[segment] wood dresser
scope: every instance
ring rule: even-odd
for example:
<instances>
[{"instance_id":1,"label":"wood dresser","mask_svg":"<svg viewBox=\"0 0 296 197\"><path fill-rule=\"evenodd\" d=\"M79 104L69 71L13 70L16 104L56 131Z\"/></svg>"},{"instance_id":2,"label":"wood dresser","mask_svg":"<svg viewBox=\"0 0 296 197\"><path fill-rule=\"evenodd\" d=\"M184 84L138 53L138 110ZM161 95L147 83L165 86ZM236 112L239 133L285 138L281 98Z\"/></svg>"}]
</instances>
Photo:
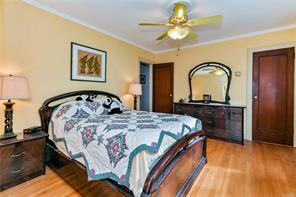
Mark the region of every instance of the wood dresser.
<instances>
[{"instance_id":1,"label":"wood dresser","mask_svg":"<svg viewBox=\"0 0 296 197\"><path fill-rule=\"evenodd\" d=\"M201 120L202 122L203 129L207 132L207 136L213 138L231 142L242 144L244 143L244 127L243 129L244 123L244 108L246 107L241 106L237 106L218 104L189 103L174 103L174 113L177 114L188 115L192 116Z\"/></svg>"},{"instance_id":2,"label":"wood dresser","mask_svg":"<svg viewBox=\"0 0 296 197\"><path fill-rule=\"evenodd\" d=\"M45 145L47 134L43 132L37 132L32 134L18 134L17 138L13 138L4 140L0 140L0 191L2 191L18 184L24 182L40 175L45 174Z\"/></svg>"}]
</instances>

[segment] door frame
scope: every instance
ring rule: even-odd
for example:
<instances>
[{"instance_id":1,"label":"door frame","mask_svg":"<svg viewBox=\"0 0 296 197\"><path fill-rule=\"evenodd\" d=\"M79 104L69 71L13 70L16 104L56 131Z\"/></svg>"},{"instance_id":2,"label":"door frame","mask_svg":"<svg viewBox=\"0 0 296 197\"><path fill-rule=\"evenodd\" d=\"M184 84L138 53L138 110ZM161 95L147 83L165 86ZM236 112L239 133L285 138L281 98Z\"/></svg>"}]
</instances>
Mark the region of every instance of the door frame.
<instances>
[{"instance_id":1,"label":"door frame","mask_svg":"<svg viewBox=\"0 0 296 197\"><path fill-rule=\"evenodd\" d=\"M147 65L148 65L149 69L149 109L150 113L152 111L153 99L153 88L152 90L153 83L152 78L153 80L153 64L151 63L146 62L148 61L140 61L139 64L139 75L141 74L140 71L141 63L143 63ZM141 102L140 99L138 100L139 102L139 107Z\"/></svg>"},{"instance_id":2,"label":"door frame","mask_svg":"<svg viewBox=\"0 0 296 197\"><path fill-rule=\"evenodd\" d=\"M253 71L253 53L265 51L278 49L289 48L294 47L294 52L296 55L296 42L290 42L286 43L283 43L272 45L248 49L247 54L247 111L246 118L245 135L247 140L252 140L252 91ZM296 58L294 58L294 106L296 106L296 78ZM294 135L293 146L296 147L296 111L294 108Z\"/></svg>"},{"instance_id":3,"label":"door frame","mask_svg":"<svg viewBox=\"0 0 296 197\"><path fill-rule=\"evenodd\" d=\"M156 62L143 58L140 57L138 63L138 79L139 81L140 70L140 66L141 62L146 64L149 65L149 110L151 113L153 106L153 64ZM140 105L140 99L138 99L139 107Z\"/></svg>"}]
</instances>

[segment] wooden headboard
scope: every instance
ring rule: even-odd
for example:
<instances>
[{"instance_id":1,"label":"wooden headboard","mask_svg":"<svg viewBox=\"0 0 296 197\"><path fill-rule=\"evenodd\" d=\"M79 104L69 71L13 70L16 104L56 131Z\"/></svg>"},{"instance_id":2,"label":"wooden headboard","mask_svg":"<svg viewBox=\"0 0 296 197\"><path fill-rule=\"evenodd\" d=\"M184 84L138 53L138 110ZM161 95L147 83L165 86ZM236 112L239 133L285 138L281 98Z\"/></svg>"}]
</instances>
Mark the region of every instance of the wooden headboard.
<instances>
[{"instance_id":1,"label":"wooden headboard","mask_svg":"<svg viewBox=\"0 0 296 197\"><path fill-rule=\"evenodd\" d=\"M120 102L120 98L114 94L102 91L90 90L80 90L82 91L77 91L65 93L48 99L44 101L42 105L39 110L41 121L42 130L47 133L48 131L48 127L51 117L51 115L54 109L61 105L63 102L63 100L68 99L72 97L83 95L102 96L107 96L115 98L119 100Z\"/></svg>"}]
</instances>

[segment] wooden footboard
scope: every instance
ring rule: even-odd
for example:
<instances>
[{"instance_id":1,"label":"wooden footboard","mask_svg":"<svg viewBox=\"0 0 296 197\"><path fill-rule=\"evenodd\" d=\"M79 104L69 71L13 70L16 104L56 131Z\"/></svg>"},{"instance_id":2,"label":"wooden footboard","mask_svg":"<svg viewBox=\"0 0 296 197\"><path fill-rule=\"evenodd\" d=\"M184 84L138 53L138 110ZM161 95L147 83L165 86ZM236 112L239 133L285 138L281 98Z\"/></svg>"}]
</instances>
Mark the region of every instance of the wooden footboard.
<instances>
[{"instance_id":1,"label":"wooden footboard","mask_svg":"<svg viewBox=\"0 0 296 197\"><path fill-rule=\"evenodd\" d=\"M154 167L149 174L146 180L142 196L184 196L188 192L198 175L201 170L207 161L206 154L206 137L203 131L197 131L192 133L176 143L173 146L161 159ZM188 142L192 142L189 145Z\"/></svg>"},{"instance_id":2,"label":"wooden footboard","mask_svg":"<svg viewBox=\"0 0 296 197\"><path fill-rule=\"evenodd\" d=\"M198 131L188 135L173 145L162 157L149 174L144 185L142 196L185 196L194 182L202 168L207 163L206 154L206 137L203 131ZM133 196L132 192L127 188L119 185L114 181L110 179L89 182L87 179L87 175L85 167L77 162L69 159L60 152L50 140L48 140L47 147L47 165L49 166L69 184L77 191L84 196Z\"/></svg>"}]
</instances>

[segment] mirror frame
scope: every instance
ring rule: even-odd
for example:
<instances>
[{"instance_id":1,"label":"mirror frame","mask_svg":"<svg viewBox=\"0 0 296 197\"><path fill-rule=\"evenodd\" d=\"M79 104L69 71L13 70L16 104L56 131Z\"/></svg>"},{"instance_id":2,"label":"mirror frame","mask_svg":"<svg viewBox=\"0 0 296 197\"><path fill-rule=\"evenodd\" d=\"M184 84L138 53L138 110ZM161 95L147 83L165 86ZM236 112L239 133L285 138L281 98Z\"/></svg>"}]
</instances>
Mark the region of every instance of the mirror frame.
<instances>
[{"instance_id":1,"label":"mirror frame","mask_svg":"<svg viewBox=\"0 0 296 197\"><path fill-rule=\"evenodd\" d=\"M189 102L204 103L215 103L226 104L230 104L230 99L231 99L229 95L229 90L231 82L232 74L231 68L221 63L215 62L206 62L196 66L192 69L189 72L188 78L189 82L190 93L189 98ZM225 97L224 101L219 101L213 100L209 101L205 100L192 100L192 87L191 82L192 78L197 71L205 67L209 67L207 66L219 68L223 70L226 73L228 82L227 81L227 86L226 90Z\"/></svg>"}]
</instances>

